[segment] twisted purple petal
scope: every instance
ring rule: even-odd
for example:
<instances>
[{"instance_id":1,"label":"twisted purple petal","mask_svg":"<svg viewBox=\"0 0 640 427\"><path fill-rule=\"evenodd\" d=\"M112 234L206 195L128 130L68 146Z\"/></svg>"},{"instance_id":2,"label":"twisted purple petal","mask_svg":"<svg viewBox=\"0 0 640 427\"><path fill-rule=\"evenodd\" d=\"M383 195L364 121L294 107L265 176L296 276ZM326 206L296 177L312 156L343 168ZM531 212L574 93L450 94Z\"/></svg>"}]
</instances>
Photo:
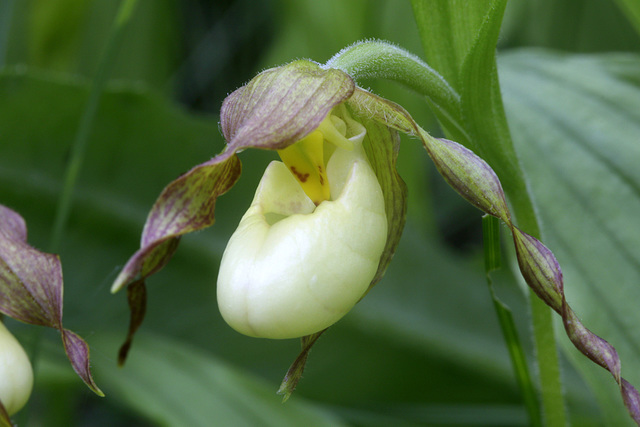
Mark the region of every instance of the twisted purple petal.
<instances>
[{"instance_id":1,"label":"twisted purple petal","mask_svg":"<svg viewBox=\"0 0 640 427\"><path fill-rule=\"evenodd\" d=\"M57 255L40 252L26 243L27 233L25 222L19 214L0 204L0 312L26 323L51 327L60 331L65 350L74 370L91 390L100 396L104 395L94 381L90 371L89 348L85 341L73 332L63 328L62 321L63 300L62 302L63 285L61 264Z\"/></svg>"}]
</instances>

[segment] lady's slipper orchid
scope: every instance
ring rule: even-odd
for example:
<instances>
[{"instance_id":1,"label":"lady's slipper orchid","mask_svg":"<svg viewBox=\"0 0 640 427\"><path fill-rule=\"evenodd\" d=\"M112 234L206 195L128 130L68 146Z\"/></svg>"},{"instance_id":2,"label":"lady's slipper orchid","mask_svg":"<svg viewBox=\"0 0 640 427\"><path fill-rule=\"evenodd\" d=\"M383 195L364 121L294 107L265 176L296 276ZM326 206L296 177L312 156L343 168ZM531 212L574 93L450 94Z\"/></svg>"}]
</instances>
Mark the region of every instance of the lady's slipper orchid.
<instances>
[{"instance_id":1,"label":"lady's slipper orchid","mask_svg":"<svg viewBox=\"0 0 640 427\"><path fill-rule=\"evenodd\" d=\"M215 200L234 185L240 174L240 165L236 152L248 148L276 150L283 161L271 164L267 169L253 201L225 251L218 280L218 302L223 316L234 328L248 335L276 338L300 337L322 331L342 317L382 276L395 250L405 221L406 189L395 168L399 145L398 132L388 126L375 114L389 108L386 101L358 88L346 73L333 69L324 69L311 61L297 61L287 65L265 71L227 97L221 109L221 128L227 142L226 150L211 160L194 168L167 186L150 212L143 234L141 249L130 259L112 287L114 292L128 285L132 317L129 335L119 358L123 362L134 334L144 315L145 278L164 266L175 251L179 236L213 225ZM350 102L356 92L362 93L355 108ZM373 112L362 114L363 107Z\"/></svg>"},{"instance_id":2,"label":"lady's slipper orchid","mask_svg":"<svg viewBox=\"0 0 640 427\"><path fill-rule=\"evenodd\" d=\"M395 251L404 225L406 213L406 187L396 170L400 131L422 138L429 153L446 179L474 205L497 216L509 217L499 181L488 165L464 147L450 141L433 139L419 127L402 107L358 87L349 75L338 69L325 68L310 61L301 60L263 72L227 97L221 109L221 128L227 143L225 151L181 176L166 187L151 210L143 231L141 248L131 258L114 283L113 293L127 285L131 312L130 331L119 356L123 363L135 332L142 321L146 297L145 279L165 265L174 253L181 235L213 225L216 198L234 185L240 174L240 163L236 153L249 147L277 151L284 162L271 165L266 171L252 204L240 223L224 254L218 281L218 302L223 316L234 328L248 335L277 338L316 335L344 315L383 275Z\"/></svg>"},{"instance_id":3,"label":"lady's slipper orchid","mask_svg":"<svg viewBox=\"0 0 640 427\"><path fill-rule=\"evenodd\" d=\"M324 120L322 125L302 140L280 151L285 163L274 161L268 166L251 205L228 244L221 262L217 291L219 308L225 320L238 331L251 336L274 338L295 338L318 332L330 326L346 314L365 293L376 272L387 237L387 225L383 193L361 145L367 130L346 113L345 122L333 114ZM323 144L331 145L335 139L339 141L326 165L323 160Z\"/></svg>"},{"instance_id":4,"label":"lady's slipper orchid","mask_svg":"<svg viewBox=\"0 0 640 427\"><path fill-rule=\"evenodd\" d=\"M0 321L0 379L0 401L4 407L8 415L11 416L20 410L26 403L30 396L33 384L33 371L28 357L21 345Z\"/></svg>"}]
</instances>

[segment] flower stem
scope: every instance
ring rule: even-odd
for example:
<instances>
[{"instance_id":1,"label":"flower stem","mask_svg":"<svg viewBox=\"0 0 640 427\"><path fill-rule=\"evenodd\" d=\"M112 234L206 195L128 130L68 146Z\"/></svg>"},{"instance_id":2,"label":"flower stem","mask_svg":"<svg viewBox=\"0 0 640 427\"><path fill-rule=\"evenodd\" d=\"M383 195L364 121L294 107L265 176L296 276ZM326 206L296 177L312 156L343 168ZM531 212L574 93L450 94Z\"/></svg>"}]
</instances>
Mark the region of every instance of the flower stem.
<instances>
[{"instance_id":1,"label":"flower stem","mask_svg":"<svg viewBox=\"0 0 640 427\"><path fill-rule=\"evenodd\" d=\"M524 350L518 335L511 309L500 300L495 293L490 275L491 271L498 270L501 266L500 235L500 223L497 218L489 215L484 215L482 220L485 264L485 270L487 282L494 306L503 334L506 346L510 356L514 373L518 382L529 418L529 424L533 427L542 427L542 422L539 401L528 367Z\"/></svg>"},{"instance_id":2,"label":"flower stem","mask_svg":"<svg viewBox=\"0 0 640 427\"><path fill-rule=\"evenodd\" d=\"M87 147L90 133L93 126L103 89L115 63L115 58L122 41L127 23L129 22L136 4L138 0L122 0L108 38L106 49L101 59L92 84L90 95L83 113L71 148L70 159L65 172L62 190L59 198L53 227L49 245L49 252L58 252L63 234L70 212L75 186L81 170Z\"/></svg>"},{"instance_id":3,"label":"flower stem","mask_svg":"<svg viewBox=\"0 0 640 427\"><path fill-rule=\"evenodd\" d=\"M541 400L545 425L561 427L566 426L566 409L564 405L564 399L559 361L559 357L555 339L552 310L529 288L529 308L531 312L531 322L533 330L540 387Z\"/></svg>"},{"instance_id":4,"label":"flower stem","mask_svg":"<svg viewBox=\"0 0 640 427\"><path fill-rule=\"evenodd\" d=\"M395 81L407 87L428 98L435 109L447 120L448 124L469 139L463 127L462 112L460 96L441 75L418 57L390 43L379 41L364 41L352 45L343 49L326 63L323 67L340 69L355 79L380 78Z\"/></svg>"}]
</instances>

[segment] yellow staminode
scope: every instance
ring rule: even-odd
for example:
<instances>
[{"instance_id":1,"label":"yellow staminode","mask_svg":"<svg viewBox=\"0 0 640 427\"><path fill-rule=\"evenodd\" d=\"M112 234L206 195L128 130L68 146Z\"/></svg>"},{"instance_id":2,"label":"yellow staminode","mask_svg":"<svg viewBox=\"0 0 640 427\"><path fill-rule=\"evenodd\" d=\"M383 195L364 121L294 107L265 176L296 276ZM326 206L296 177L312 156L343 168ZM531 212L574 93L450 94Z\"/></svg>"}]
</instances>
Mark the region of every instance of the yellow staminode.
<instances>
[{"instance_id":1,"label":"yellow staminode","mask_svg":"<svg viewBox=\"0 0 640 427\"><path fill-rule=\"evenodd\" d=\"M324 142L327 141L339 147L349 150L353 149L353 143L346 138L346 124L339 118L330 114L321 122L318 128L299 141L282 150L278 150L279 156L297 180L308 197L318 206L322 201L330 199L330 188L326 173L324 146Z\"/></svg>"}]
</instances>

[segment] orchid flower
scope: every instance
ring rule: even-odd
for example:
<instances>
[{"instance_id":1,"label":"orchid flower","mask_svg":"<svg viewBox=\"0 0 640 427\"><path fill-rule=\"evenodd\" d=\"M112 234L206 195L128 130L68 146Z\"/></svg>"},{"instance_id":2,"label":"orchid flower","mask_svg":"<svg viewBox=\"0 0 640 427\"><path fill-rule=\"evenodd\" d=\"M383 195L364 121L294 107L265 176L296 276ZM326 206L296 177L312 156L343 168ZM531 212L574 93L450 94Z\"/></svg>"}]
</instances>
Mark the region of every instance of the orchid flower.
<instances>
[{"instance_id":1,"label":"orchid flower","mask_svg":"<svg viewBox=\"0 0 640 427\"><path fill-rule=\"evenodd\" d=\"M164 265L175 249L180 235L212 225L215 198L230 189L240 175L240 164L236 152L246 148L275 149L283 161L269 164L259 185L254 199L225 250L218 279L218 302L222 315L232 327L247 335L274 338L294 338L319 333L343 317L382 276L396 248L405 221L406 188L395 169L399 140L398 132L365 116L355 115L348 101L358 89L350 77L339 70L324 70L311 61L297 61L288 65L263 72L248 84L229 95L222 106L221 127L228 143L225 151L213 159L196 167L166 187L149 216L142 238L142 247L129 261L113 285L114 292L128 284L133 316L129 337L121 353L123 360L134 332L142 319L144 303L144 279Z\"/></svg>"},{"instance_id":2,"label":"orchid flower","mask_svg":"<svg viewBox=\"0 0 640 427\"><path fill-rule=\"evenodd\" d=\"M251 336L271 338L298 338L326 329L346 314L365 293L376 272L387 239L387 225L383 193L361 145L367 130L344 111L343 120L331 112L318 128L298 142L280 151L284 163L275 161L268 166L257 190L254 200L230 240L222 258L217 288L218 302L223 318L238 331Z\"/></svg>"},{"instance_id":3,"label":"orchid flower","mask_svg":"<svg viewBox=\"0 0 640 427\"><path fill-rule=\"evenodd\" d=\"M164 266L172 256L182 235L210 226L214 221L215 200L234 185L240 174L239 152L250 147L278 151L282 161L268 165L252 202L227 246L220 268L217 292L222 317L235 329L247 335L272 338L302 337L303 349L286 376L280 391L288 397L301 375L309 350L324 330L345 315L382 277L395 251L406 219L406 189L395 168L399 144L399 131L419 139L444 179L465 199L480 210L503 221L512 232L518 262L525 281L543 301L562 317L569 338L582 353L609 371L620 386L624 402L635 421L640 423L640 395L620 374L620 362L613 346L584 327L565 300L561 269L553 253L538 240L519 229L512 221L501 183L490 166L466 147L450 140L433 138L400 106L358 87L347 71L381 70L382 75L392 73L396 59L427 74L436 106L440 100L455 104L457 95L441 76L410 54L386 43L366 42L344 50L324 66L304 59L262 72L226 98L221 109L221 128L228 145L221 154L187 172L165 188L150 211L142 236L141 248L132 256L112 286L113 293L127 286L132 315L128 337L120 352L120 363L124 362L134 334L143 320L146 294L144 280ZM340 59L350 57L350 67L340 67Z\"/></svg>"}]
</instances>

